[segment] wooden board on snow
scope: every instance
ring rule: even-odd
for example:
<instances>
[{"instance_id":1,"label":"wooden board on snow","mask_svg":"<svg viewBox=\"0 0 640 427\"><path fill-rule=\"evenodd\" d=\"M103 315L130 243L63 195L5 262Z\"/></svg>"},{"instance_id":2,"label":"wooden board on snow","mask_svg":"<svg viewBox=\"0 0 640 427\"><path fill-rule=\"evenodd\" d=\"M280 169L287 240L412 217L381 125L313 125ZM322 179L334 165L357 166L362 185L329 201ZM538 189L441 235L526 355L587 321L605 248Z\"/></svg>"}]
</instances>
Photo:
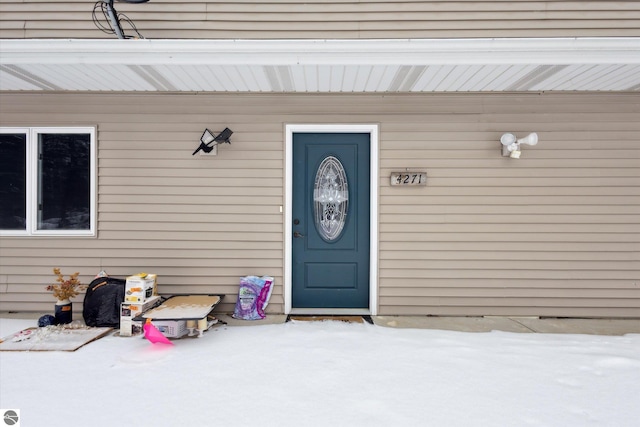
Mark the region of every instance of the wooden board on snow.
<instances>
[{"instance_id":1,"label":"wooden board on snow","mask_svg":"<svg viewBox=\"0 0 640 427\"><path fill-rule=\"evenodd\" d=\"M110 332L112 328L104 327L66 328L62 326L50 326L41 328L33 327L22 330L4 338L0 342L0 351L67 351L72 352L85 345L104 336Z\"/></svg>"},{"instance_id":2,"label":"wooden board on snow","mask_svg":"<svg viewBox=\"0 0 640 427\"><path fill-rule=\"evenodd\" d=\"M142 314L142 318L156 320L197 320L205 318L213 310L217 304L221 301L222 297L218 295L184 295L180 296L174 296L169 298L160 305Z\"/></svg>"}]
</instances>

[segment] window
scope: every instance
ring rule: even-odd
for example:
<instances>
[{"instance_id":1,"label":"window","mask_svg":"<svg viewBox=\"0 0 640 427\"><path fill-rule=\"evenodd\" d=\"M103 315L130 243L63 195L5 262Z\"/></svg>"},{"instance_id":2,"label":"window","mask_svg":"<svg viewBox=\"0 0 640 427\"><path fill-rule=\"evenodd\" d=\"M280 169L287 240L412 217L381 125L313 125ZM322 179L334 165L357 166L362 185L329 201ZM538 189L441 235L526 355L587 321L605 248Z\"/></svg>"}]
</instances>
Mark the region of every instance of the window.
<instances>
[{"instance_id":1,"label":"window","mask_svg":"<svg viewBox=\"0 0 640 427\"><path fill-rule=\"evenodd\" d=\"M58 236L95 235L95 168L95 128L0 128L0 212L0 234L5 235L54 235Z\"/></svg>"}]
</instances>

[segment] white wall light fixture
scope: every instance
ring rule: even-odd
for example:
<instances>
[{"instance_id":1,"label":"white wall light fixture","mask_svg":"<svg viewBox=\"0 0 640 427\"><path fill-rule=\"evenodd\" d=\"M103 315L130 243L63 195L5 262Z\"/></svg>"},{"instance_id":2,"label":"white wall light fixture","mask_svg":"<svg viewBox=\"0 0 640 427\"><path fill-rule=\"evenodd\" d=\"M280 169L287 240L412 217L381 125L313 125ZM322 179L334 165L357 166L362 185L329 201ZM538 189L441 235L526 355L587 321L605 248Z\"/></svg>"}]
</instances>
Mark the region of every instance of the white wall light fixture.
<instances>
[{"instance_id":1,"label":"white wall light fixture","mask_svg":"<svg viewBox=\"0 0 640 427\"><path fill-rule=\"evenodd\" d=\"M517 159L520 158L521 152L520 145L523 144L533 146L538 143L538 137L537 133L532 133L525 137L518 140L515 135L511 133L504 133L500 139L502 146L502 157L509 157Z\"/></svg>"}]
</instances>

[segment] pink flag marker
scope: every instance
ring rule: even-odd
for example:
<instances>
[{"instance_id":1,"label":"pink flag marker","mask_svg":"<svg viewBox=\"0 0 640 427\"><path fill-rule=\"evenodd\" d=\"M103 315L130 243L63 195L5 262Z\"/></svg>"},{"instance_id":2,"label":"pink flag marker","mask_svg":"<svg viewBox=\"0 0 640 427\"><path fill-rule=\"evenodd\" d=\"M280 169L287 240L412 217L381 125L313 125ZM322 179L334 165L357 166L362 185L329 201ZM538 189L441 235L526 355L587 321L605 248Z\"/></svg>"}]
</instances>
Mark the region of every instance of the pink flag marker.
<instances>
[{"instance_id":1,"label":"pink flag marker","mask_svg":"<svg viewBox=\"0 0 640 427\"><path fill-rule=\"evenodd\" d=\"M147 319L145 324L143 328L144 330L144 335L146 339L153 343L159 343L173 345L173 342L164 336L161 331L156 328L151 322L151 319Z\"/></svg>"}]
</instances>

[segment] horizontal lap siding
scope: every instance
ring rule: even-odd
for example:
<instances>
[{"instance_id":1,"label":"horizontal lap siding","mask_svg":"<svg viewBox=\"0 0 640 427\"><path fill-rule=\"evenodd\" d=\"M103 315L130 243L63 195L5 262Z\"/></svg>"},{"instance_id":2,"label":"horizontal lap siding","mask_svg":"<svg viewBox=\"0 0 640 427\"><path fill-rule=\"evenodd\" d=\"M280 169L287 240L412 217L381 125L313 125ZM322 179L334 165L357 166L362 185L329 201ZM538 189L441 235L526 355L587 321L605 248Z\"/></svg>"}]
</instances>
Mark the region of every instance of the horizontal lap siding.
<instances>
[{"instance_id":1,"label":"horizontal lap siding","mask_svg":"<svg viewBox=\"0 0 640 427\"><path fill-rule=\"evenodd\" d=\"M640 316L640 97L621 98L627 101L617 106L608 102L616 97L597 98L589 95L516 97L502 96L472 98L483 101L480 114L417 115L404 117L400 124L384 123L381 140L380 275L380 313L385 314L444 315ZM503 132L515 132L519 137L536 130L541 140L536 147L523 146L521 160L500 157L498 139ZM427 170L427 187L408 188L390 187L387 181L391 171Z\"/></svg>"},{"instance_id":2,"label":"horizontal lap siding","mask_svg":"<svg viewBox=\"0 0 640 427\"><path fill-rule=\"evenodd\" d=\"M117 10L130 18L144 37L159 39L226 39L247 38L252 39L419 38L500 37L632 36L640 35L640 3L636 1L475 1L345 1L338 0L305 2L274 0L266 2L253 0L226 2L152 0L144 4L115 3ZM99 38L114 37L98 30L92 21L93 4L84 0L56 2L41 0L0 0L0 38ZM133 35L130 26L123 24L126 33Z\"/></svg>"},{"instance_id":3,"label":"horizontal lap siding","mask_svg":"<svg viewBox=\"0 0 640 427\"><path fill-rule=\"evenodd\" d=\"M96 125L98 130L98 239L28 238L17 239L1 237L2 264L0 277L3 294L0 310L13 308L50 310L52 297L43 292L44 285L54 278L50 269L59 265L63 272L79 271L85 283L102 268L114 276L122 277L142 271L157 273L160 293L220 293L228 295L220 309L231 312L235 303L240 277L248 275L270 275L275 277L278 288L273 292L270 309L282 313L283 224L280 210L283 200L283 148L281 124L260 124L265 109L251 111L243 102L217 102L214 96L105 96L98 94L2 97L2 122L25 125ZM222 130L226 125L233 130L232 144L221 146L216 157L191 156L204 129Z\"/></svg>"},{"instance_id":4,"label":"horizontal lap siding","mask_svg":"<svg viewBox=\"0 0 640 427\"><path fill-rule=\"evenodd\" d=\"M79 271L86 282L102 267L116 277L143 271L158 273L162 292L211 292L228 294L223 310L230 311L237 294L239 277L250 274L275 276L277 284L268 310L283 312L284 225L280 207L284 202L284 123L380 123L379 240L379 314L453 315L640 316L640 97L632 94L353 95L69 94L4 94L0 98L0 123L4 126L97 125L99 146L98 239L0 238L0 309L50 311L52 298L43 289L54 278L50 270L58 265L65 272ZM218 157L190 156L205 126L217 131L225 126L233 129L232 144L220 146ZM533 130L541 136L538 146L523 148L521 160L501 158L499 139L503 132L514 132L520 137ZM403 188L389 186L389 173L407 168L428 171L427 187Z\"/></svg>"}]
</instances>

